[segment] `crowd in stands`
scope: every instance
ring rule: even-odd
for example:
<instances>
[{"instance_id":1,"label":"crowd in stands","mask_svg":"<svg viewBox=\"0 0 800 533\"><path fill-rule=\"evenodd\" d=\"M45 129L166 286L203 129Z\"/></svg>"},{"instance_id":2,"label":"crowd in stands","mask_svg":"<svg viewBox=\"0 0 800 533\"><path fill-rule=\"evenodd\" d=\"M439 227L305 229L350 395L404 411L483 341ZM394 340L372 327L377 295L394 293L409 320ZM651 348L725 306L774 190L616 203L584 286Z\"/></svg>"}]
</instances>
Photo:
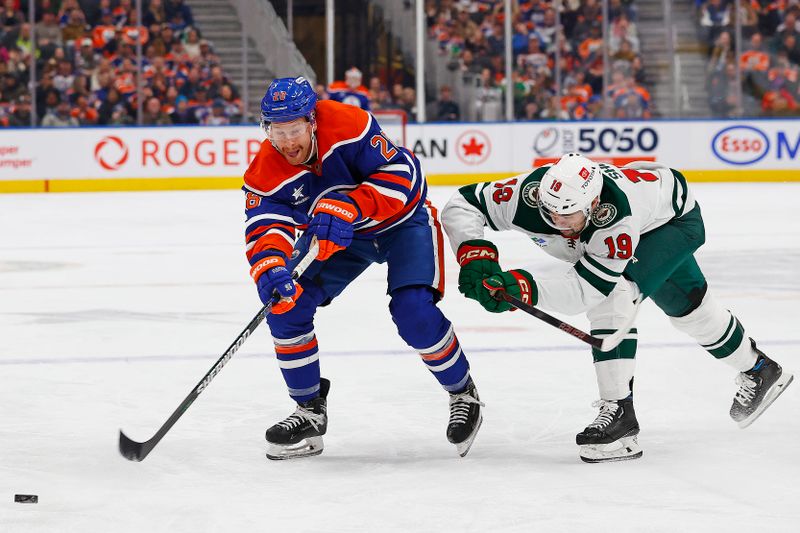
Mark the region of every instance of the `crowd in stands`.
<instances>
[{"instance_id":1,"label":"crowd in stands","mask_svg":"<svg viewBox=\"0 0 800 533\"><path fill-rule=\"evenodd\" d=\"M741 114L745 116L798 116L800 111L800 0L741 0L738 12L734 0L695 0L702 37L709 48L708 75L709 102L714 116L727 117ZM736 21L738 16L741 28L741 53L737 66L736 55Z\"/></svg>"},{"instance_id":2,"label":"crowd in stands","mask_svg":"<svg viewBox=\"0 0 800 533\"><path fill-rule=\"evenodd\" d=\"M602 2L598 0L563 0L560 17L562 30L557 34L554 0L520 0L512 13L512 30L514 113L517 119L588 119L605 117L628 118L646 118L651 116L651 97L644 85L643 61L639 53L639 40L636 24L636 7L634 0L609 0L608 43L611 79L607 87L603 87L604 57ZM452 67L475 79L480 120L498 120L501 116L490 116L489 109L498 115L505 79L504 1L500 0L428 0L426 5L429 36L438 41L440 52L450 60ZM560 62L560 87L556 76L556 59ZM453 115L445 107L445 117Z\"/></svg>"},{"instance_id":3,"label":"crowd in stands","mask_svg":"<svg viewBox=\"0 0 800 533\"><path fill-rule=\"evenodd\" d=\"M35 17L30 16L27 0L0 0L0 126L27 126L31 124L30 60L33 49L36 57L36 123L41 126L128 125L137 123L137 82L136 51L139 42L143 53L142 84L142 123L146 125L191 124L221 125L240 122L243 118L243 108L236 88L225 75L210 42L204 40L195 25L190 7L182 0L144 0L140 26L133 0L36 0ZM31 41L32 28L36 46Z\"/></svg>"}]
</instances>

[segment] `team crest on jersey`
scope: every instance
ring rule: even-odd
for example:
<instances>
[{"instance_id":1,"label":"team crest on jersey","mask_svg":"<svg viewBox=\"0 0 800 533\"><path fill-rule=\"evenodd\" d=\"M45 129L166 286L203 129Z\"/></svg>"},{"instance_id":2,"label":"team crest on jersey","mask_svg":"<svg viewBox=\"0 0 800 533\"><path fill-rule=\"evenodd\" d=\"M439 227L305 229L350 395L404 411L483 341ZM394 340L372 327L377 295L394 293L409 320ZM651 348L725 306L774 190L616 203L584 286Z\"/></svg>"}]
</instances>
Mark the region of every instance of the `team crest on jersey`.
<instances>
[{"instance_id":1,"label":"team crest on jersey","mask_svg":"<svg viewBox=\"0 0 800 533\"><path fill-rule=\"evenodd\" d=\"M521 194L524 203L530 207L538 209L539 205L538 200L538 193L539 181L533 181L526 184L523 188Z\"/></svg>"},{"instance_id":2,"label":"team crest on jersey","mask_svg":"<svg viewBox=\"0 0 800 533\"><path fill-rule=\"evenodd\" d=\"M596 227L601 228L610 224L615 218L617 214L617 209L612 203L602 203L593 212L591 218L592 222Z\"/></svg>"}]
</instances>

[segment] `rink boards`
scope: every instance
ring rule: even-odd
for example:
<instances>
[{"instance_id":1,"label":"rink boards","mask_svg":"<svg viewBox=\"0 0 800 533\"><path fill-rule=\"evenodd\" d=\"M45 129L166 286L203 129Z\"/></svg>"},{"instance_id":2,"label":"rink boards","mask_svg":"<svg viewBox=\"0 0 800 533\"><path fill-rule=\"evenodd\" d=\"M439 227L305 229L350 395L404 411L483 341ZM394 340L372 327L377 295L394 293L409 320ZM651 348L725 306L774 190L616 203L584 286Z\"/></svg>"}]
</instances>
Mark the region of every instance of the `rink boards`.
<instances>
[{"instance_id":1,"label":"rink boards","mask_svg":"<svg viewBox=\"0 0 800 533\"><path fill-rule=\"evenodd\" d=\"M405 131L406 144L421 160L430 185L455 185L507 177L550 161L567 152L576 151L601 161L623 164L632 160L654 160L682 170L691 181L729 182L800 181L800 120L669 120L647 121L474 123L407 125ZM58 192L138 190L225 189L241 187L241 175L258 150L265 136L256 125L221 127L149 127L145 128L11 129L0 132L0 192ZM400 125L386 125L387 134L393 139L401 138Z\"/></svg>"}]
</instances>

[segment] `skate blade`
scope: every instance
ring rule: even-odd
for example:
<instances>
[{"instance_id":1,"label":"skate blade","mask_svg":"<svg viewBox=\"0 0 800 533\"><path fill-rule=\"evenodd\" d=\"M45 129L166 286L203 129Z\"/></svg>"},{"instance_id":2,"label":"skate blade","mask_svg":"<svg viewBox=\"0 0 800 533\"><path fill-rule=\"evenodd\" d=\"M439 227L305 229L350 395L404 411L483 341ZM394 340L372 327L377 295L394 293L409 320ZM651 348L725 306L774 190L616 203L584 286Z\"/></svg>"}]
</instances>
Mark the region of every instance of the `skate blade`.
<instances>
[{"instance_id":1,"label":"skate blade","mask_svg":"<svg viewBox=\"0 0 800 533\"><path fill-rule=\"evenodd\" d=\"M482 424L483 417L481 413L481 415L475 429L466 440L460 443L456 444L457 451L461 457L465 457L469 451L478 432Z\"/></svg>"},{"instance_id":2,"label":"skate blade","mask_svg":"<svg viewBox=\"0 0 800 533\"><path fill-rule=\"evenodd\" d=\"M318 455L322 453L324 447L322 437L310 437L296 444L284 446L270 443L266 456L269 460L283 460L307 457Z\"/></svg>"},{"instance_id":3,"label":"skate blade","mask_svg":"<svg viewBox=\"0 0 800 533\"><path fill-rule=\"evenodd\" d=\"M624 437L611 443L594 445L581 445L579 455L582 461L589 463L595 463L630 460L637 459L643 456L643 452L638 443L637 436Z\"/></svg>"},{"instance_id":4,"label":"skate blade","mask_svg":"<svg viewBox=\"0 0 800 533\"><path fill-rule=\"evenodd\" d=\"M743 429L751 425L783 392L791 383L794 375L783 373L765 396L760 405L751 415L738 423L739 428Z\"/></svg>"}]
</instances>

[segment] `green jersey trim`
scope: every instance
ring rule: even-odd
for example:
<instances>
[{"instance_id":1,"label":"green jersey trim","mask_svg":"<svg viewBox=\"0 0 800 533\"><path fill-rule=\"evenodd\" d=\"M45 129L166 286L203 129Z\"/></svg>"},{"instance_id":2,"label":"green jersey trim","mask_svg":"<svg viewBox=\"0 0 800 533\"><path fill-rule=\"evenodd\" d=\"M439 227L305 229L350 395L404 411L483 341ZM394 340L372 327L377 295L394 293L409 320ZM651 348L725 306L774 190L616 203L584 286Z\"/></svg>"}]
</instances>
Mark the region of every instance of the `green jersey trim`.
<instances>
[{"instance_id":1,"label":"green jersey trim","mask_svg":"<svg viewBox=\"0 0 800 533\"><path fill-rule=\"evenodd\" d=\"M605 296L608 296L614 289L616 285L616 281L608 281L587 268L580 260L574 267L577 274L598 291Z\"/></svg>"},{"instance_id":2,"label":"green jersey trim","mask_svg":"<svg viewBox=\"0 0 800 533\"><path fill-rule=\"evenodd\" d=\"M482 207L480 202L477 197L476 191L478 184L472 184L459 188L459 191L468 203L477 209L482 211Z\"/></svg>"},{"instance_id":3,"label":"green jersey trim","mask_svg":"<svg viewBox=\"0 0 800 533\"><path fill-rule=\"evenodd\" d=\"M686 205L688 190L688 186L685 178L678 170L670 169L675 180L672 198L672 205L676 218L683 215ZM681 199L680 206L678 203L678 187L680 186L682 192L680 197Z\"/></svg>"},{"instance_id":4,"label":"green jersey trim","mask_svg":"<svg viewBox=\"0 0 800 533\"><path fill-rule=\"evenodd\" d=\"M616 278L621 277L621 272L617 272L606 267L590 256L588 255L584 255L578 260L587 263L583 266L600 271L596 274L610 278L612 278L607 281L617 282Z\"/></svg>"},{"instance_id":5,"label":"green jersey trim","mask_svg":"<svg viewBox=\"0 0 800 533\"><path fill-rule=\"evenodd\" d=\"M490 215L485 196L484 192L489 183L482 184L481 191L477 195L477 197L480 202L480 209L485 216L486 221L489 226L495 231L499 231L498 228L492 220Z\"/></svg>"}]
</instances>

